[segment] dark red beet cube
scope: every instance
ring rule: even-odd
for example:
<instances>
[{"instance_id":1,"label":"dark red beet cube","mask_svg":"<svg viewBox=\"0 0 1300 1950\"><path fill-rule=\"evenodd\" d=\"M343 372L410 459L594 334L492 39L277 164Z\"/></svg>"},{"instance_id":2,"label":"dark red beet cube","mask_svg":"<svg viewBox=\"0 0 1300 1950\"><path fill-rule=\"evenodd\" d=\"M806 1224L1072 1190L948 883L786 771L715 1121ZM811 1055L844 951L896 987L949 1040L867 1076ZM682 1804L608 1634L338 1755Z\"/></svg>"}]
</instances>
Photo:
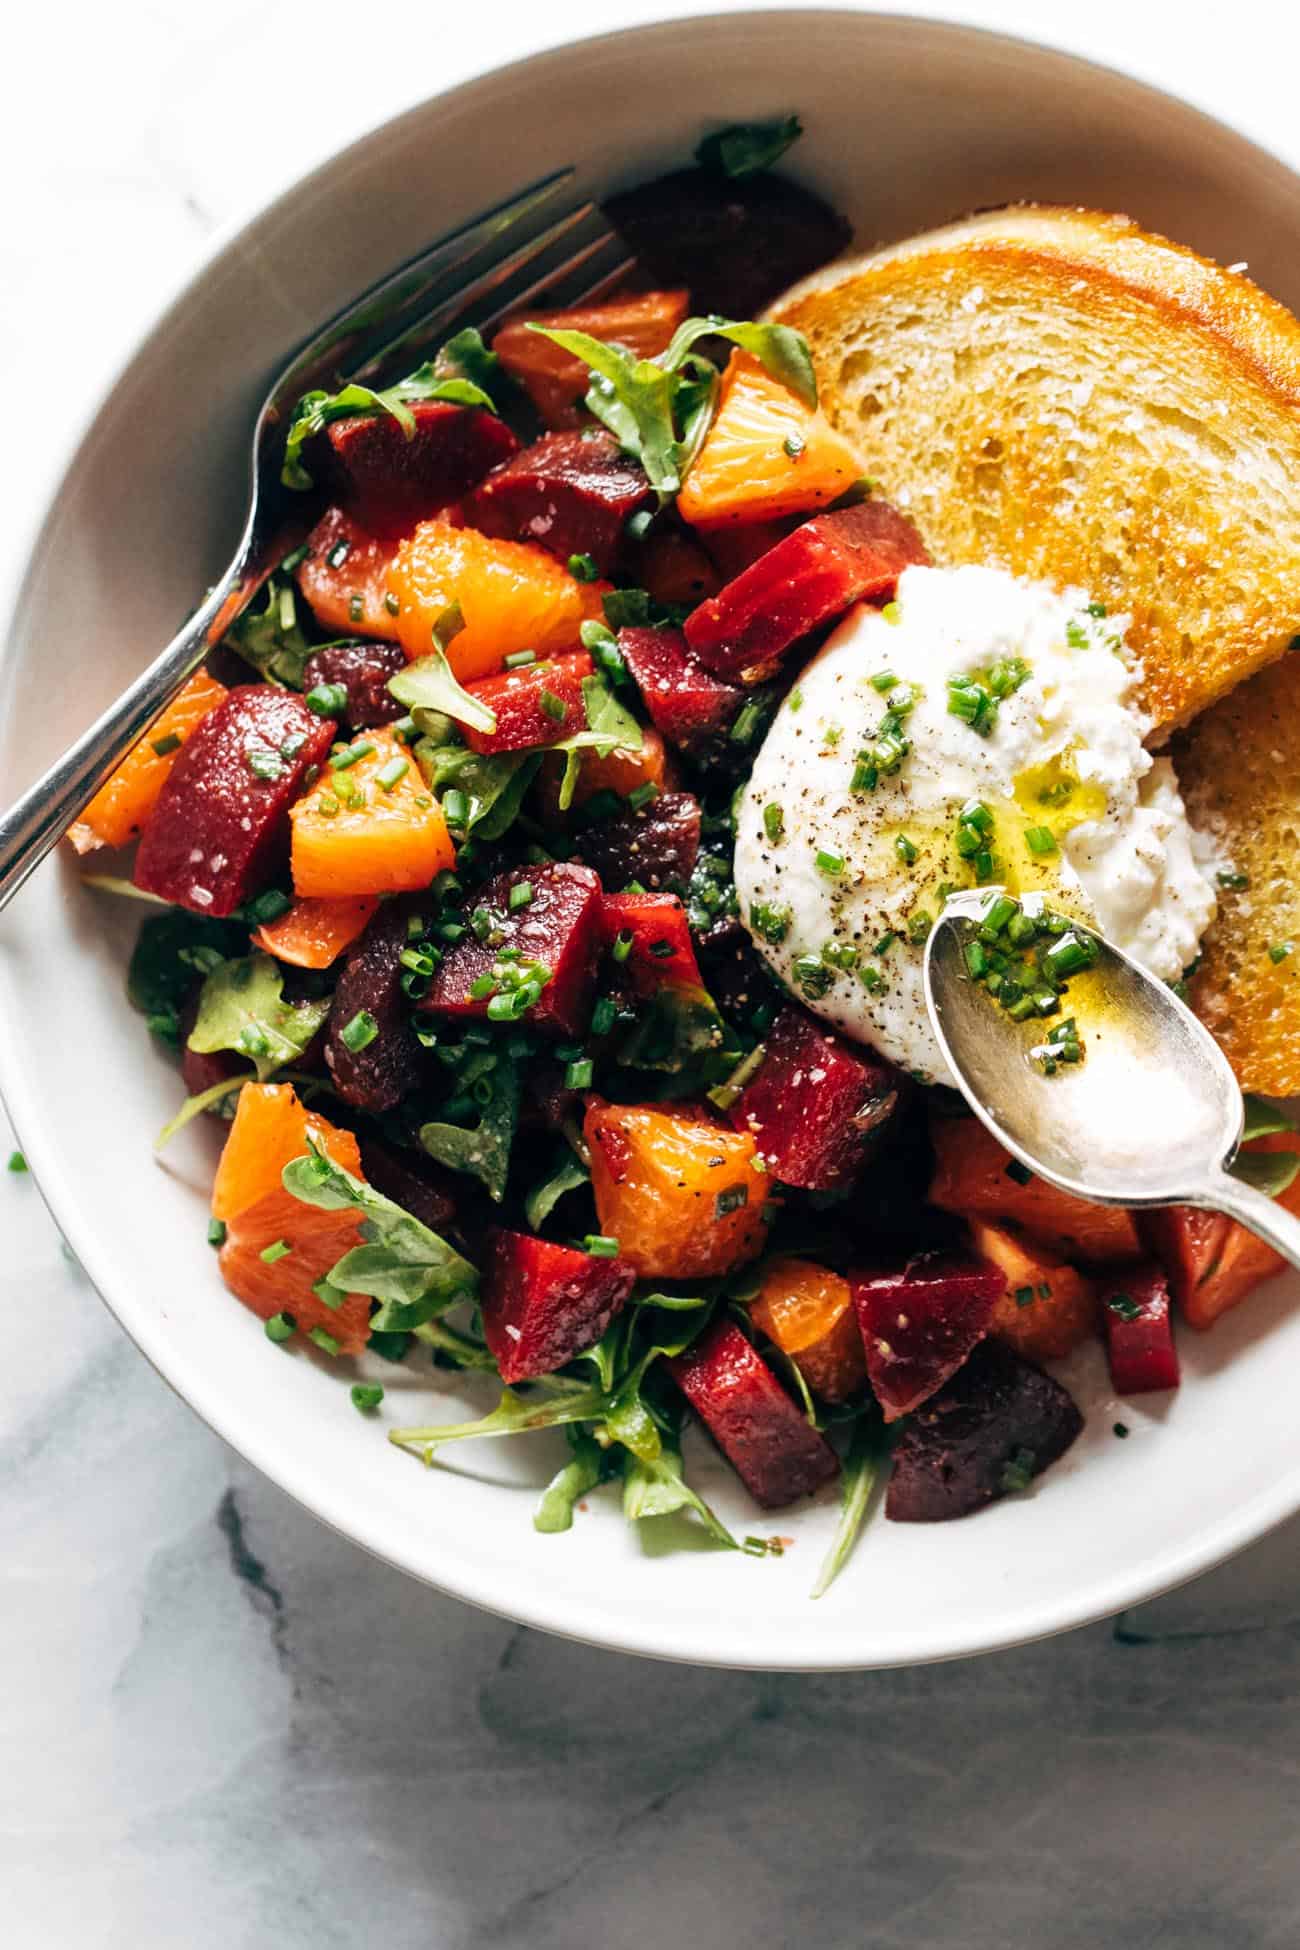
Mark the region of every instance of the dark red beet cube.
<instances>
[{"instance_id":1,"label":"dark red beet cube","mask_svg":"<svg viewBox=\"0 0 1300 1950\"><path fill-rule=\"evenodd\" d=\"M268 883L287 860L289 843L288 807L301 791L305 772L325 761L337 731L336 721L315 716L296 694L266 684L234 688L197 726L177 756L140 842L133 875L136 887L201 914L224 917Z\"/></svg>"},{"instance_id":2,"label":"dark red beet cube","mask_svg":"<svg viewBox=\"0 0 1300 1950\"><path fill-rule=\"evenodd\" d=\"M588 727L582 683L594 673L592 659L584 652L561 656L480 680L466 687L472 696L496 714L496 729L489 733L465 726L464 735L471 748L480 753L497 754L553 745Z\"/></svg>"},{"instance_id":3,"label":"dark red beet cube","mask_svg":"<svg viewBox=\"0 0 1300 1950\"><path fill-rule=\"evenodd\" d=\"M494 1227L488 1236L480 1301L484 1338L505 1383L510 1384L553 1372L596 1343L624 1305L635 1283L634 1269L620 1258L600 1258L529 1235Z\"/></svg>"},{"instance_id":4,"label":"dark red beet cube","mask_svg":"<svg viewBox=\"0 0 1300 1950\"><path fill-rule=\"evenodd\" d=\"M997 1340L981 1343L956 1375L909 1419L894 1448L892 1471L886 1498L886 1516L894 1521L931 1522L960 1517L989 1504L1043 1471L1069 1448L1083 1427L1083 1417L1070 1395L1056 1381Z\"/></svg>"},{"instance_id":5,"label":"dark red beet cube","mask_svg":"<svg viewBox=\"0 0 1300 1950\"><path fill-rule=\"evenodd\" d=\"M749 680L767 673L793 642L831 621L858 600L882 601L891 597L904 567L929 560L914 524L884 500L869 499L862 504L808 520L690 614L683 627L691 652L719 675Z\"/></svg>"},{"instance_id":6,"label":"dark red beet cube","mask_svg":"<svg viewBox=\"0 0 1300 1950\"><path fill-rule=\"evenodd\" d=\"M898 1105L905 1082L896 1070L871 1050L851 1044L827 1030L796 1004L783 1007L765 1040L765 1059L728 1114L735 1129L752 1131L770 1172L785 1184L825 1192L851 1186Z\"/></svg>"},{"instance_id":7,"label":"dark red beet cube","mask_svg":"<svg viewBox=\"0 0 1300 1950\"><path fill-rule=\"evenodd\" d=\"M466 918L482 910L487 918L485 939L471 930L449 950L437 970L422 1008L460 1018L487 1016L490 995L470 993L485 977L492 981L502 948L519 950L516 965L537 964L550 972L539 1000L525 1016L529 1025L557 1034L576 1037L586 1029L601 938L601 892L599 879L589 867L565 862L521 868L498 874L467 901ZM526 883L532 894L526 905L510 907L511 890Z\"/></svg>"},{"instance_id":8,"label":"dark red beet cube","mask_svg":"<svg viewBox=\"0 0 1300 1950\"><path fill-rule=\"evenodd\" d=\"M621 894L603 896L601 924L604 945L610 950L624 980L639 994L650 995L666 983L703 986L684 905L674 894Z\"/></svg>"},{"instance_id":9,"label":"dark red beet cube","mask_svg":"<svg viewBox=\"0 0 1300 1950\"><path fill-rule=\"evenodd\" d=\"M563 561L576 554L590 555L601 575L611 573L622 544L628 519L654 499L642 465L624 453L611 434L602 428L579 432L551 432L507 461L484 480L465 504L466 522L490 536L539 544Z\"/></svg>"},{"instance_id":10,"label":"dark red beet cube","mask_svg":"<svg viewBox=\"0 0 1300 1950\"><path fill-rule=\"evenodd\" d=\"M388 690L389 679L407 666L407 657L397 644L368 640L327 645L308 659L303 671L303 689L307 692L320 685L342 684L347 694L341 717L350 729L357 730L391 723L405 715L406 709Z\"/></svg>"},{"instance_id":11,"label":"dark red beet cube","mask_svg":"<svg viewBox=\"0 0 1300 1950\"><path fill-rule=\"evenodd\" d=\"M839 1462L826 1441L809 1423L737 1325L724 1318L688 1350L667 1363L679 1388L758 1503L766 1508L778 1508L820 1487L838 1474Z\"/></svg>"},{"instance_id":12,"label":"dark red beet cube","mask_svg":"<svg viewBox=\"0 0 1300 1950\"><path fill-rule=\"evenodd\" d=\"M455 1218L458 1183L453 1174L421 1152L400 1150L378 1137L363 1133L359 1138L362 1170L365 1179L373 1188L399 1205L433 1231L441 1234Z\"/></svg>"},{"instance_id":13,"label":"dark red beet cube","mask_svg":"<svg viewBox=\"0 0 1300 1950\"><path fill-rule=\"evenodd\" d=\"M402 904L390 901L381 905L359 939L348 952L334 993L328 1020L325 1061L341 1098L350 1106L378 1115L394 1107L418 1083L422 1056L410 1022L409 1004L401 988L402 965L399 958L407 943L406 915ZM377 1033L361 1049L351 1050L343 1033L362 1010L373 1018Z\"/></svg>"},{"instance_id":14,"label":"dark red beet cube","mask_svg":"<svg viewBox=\"0 0 1300 1950\"><path fill-rule=\"evenodd\" d=\"M362 414L333 422L326 430L335 499L375 536L396 540L408 534L420 522L466 494L490 471L519 451L517 438L501 418L483 408L468 408L441 401L409 402L415 428L409 436L396 418L388 413Z\"/></svg>"},{"instance_id":15,"label":"dark red beet cube","mask_svg":"<svg viewBox=\"0 0 1300 1950\"><path fill-rule=\"evenodd\" d=\"M1151 1261L1117 1271L1102 1294L1101 1318L1104 1323L1111 1377L1118 1394L1132 1394L1176 1388L1180 1381L1179 1359L1174 1341L1169 1287L1163 1270Z\"/></svg>"},{"instance_id":16,"label":"dark red beet cube","mask_svg":"<svg viewBox=\"0 0 1300 1950\"><path fill-rule=\"evenodd\" d=\"M619 649L644 698L651 720L664 738L688 751L701 752L725 737L743 701L743 691L714 677L692 654L681 631L667 627L628 627L619 633Z\"/></svg>"},{"instance_id":17,"label":"dark red beet cube","mask_svg":"<svg viewBox=\"0 0 1300 1950\"><path fill-rule=\"evenodd\" d=\"M872 1388L888 1422L910 1412L944 1385L987 1332L998 1300L1006 1288L1002 1270L970 1254L933 1252L916 1256L900 1269L852 1270L849 1276Z\"/></svg>"},{"instance_id":18,"label":"dark red beet cube","mask_svg":"<svg viewBox=\"0 0 1300 1950\"><path fill-rule=\"evenodd\" d=\"M573 838L574 851L598 872L604 885L618 888L633 880L656 891L670 885L685 889L698 858L701 824L701 807L693 794L682 792L663 793L643 807L596 821L580 829Z\"/></svg>"}]
</instances>

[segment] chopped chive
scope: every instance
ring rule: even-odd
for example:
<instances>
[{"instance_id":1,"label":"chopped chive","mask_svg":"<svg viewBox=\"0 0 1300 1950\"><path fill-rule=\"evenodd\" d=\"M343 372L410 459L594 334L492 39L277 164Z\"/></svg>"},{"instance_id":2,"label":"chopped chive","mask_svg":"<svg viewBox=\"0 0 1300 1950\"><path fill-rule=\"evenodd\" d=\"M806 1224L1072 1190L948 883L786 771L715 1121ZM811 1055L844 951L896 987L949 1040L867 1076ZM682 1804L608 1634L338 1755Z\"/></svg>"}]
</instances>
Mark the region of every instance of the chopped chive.
<instances>
[{"instance_id":1,"label":"chopped chive","mask_svg":"<svg viewBox=\"0 0 1300 1950\"><path fill-rule=\"evenodd\" d=\"M633 811L638 811L652 803L659 795L659 785L653 780L643 783L627 795L627 804Z\"/></svg>"},{"instance_id":2,"label":"chopped chive","mask_svg":"<svg viewBox=\"0 0 1300 1950\"><path fill-rule=\"evenodd\" d=\"M534 885L526 880L514 884L509 891L507 901L508 909L513 912L528 906L534 898Z\"/></svg>"},{"instance_id":3,"label":"chopped chive","mask_svg":"<svg viewBox=\"0 0 1300 1950\"><path fill-rule=\"evenodd\" d=\"M844 873L846 864L844 856L826 849L819 849L815 856L815 865L820 872L829 877L839 877Z\"/></svg>"},{"instance_id":4,"label":"chopped chive","mask_svg":"<svg viewBox=\"0 0 1300 1950\"><path fill-rule=\"evenodd\" d=\"M214 1248L218 1248L224 1244L227 1236L227 1227L225 1222L215 1218L209 1221L207 1232L207 1243Z\"/></svg>"},{"instance_id":5,"label":"chopped chive","mask_svg":"<svg viewBox=\"0 0 1300 1950\"><path fill-rule=\"evenodd\" d=\"M376 773L376 782L385 790L391 791L410 770L409 762L405 757L395 756Z\"/></svg>"},{"instance_id":6,"label":"chopped chive","mask_svg":"<svg viewBox=\"0 0 1300 1950\"><path fill-rule=\"evenodd\" d=\"M783 807L777 802L771 801L764 806L763 815L763 825L766 836L771 843L776 844L783 838L785 828Z\"/></svg>"},{"instance_id":7,"label":"chopped chive","mask_svg":"<svg viewBox=\"0 0 1300 1950\"><path fill-rule=\"evenodd\" d=\"M543 688L539 695L539 705L544 714L554 722L561 723L567 718L568 708L563 699L547 688Z\"/></svg>"},{"instance_id":8,"label":"chopped chive","mask_svg":"<svg viewBox=\"0 0 1300 1950\"><path fill-rule=\"evenodd\" d=\"M166 756L180 748L182 740L178 733L168 733L150 741L154 753L159 756Z\"/></svg>"},{"instance_id":9,"label":"chopped chive","mask_svg":"<svg viewBox=\"0 0 1300 1950\"><path fill-rule=\"evenodd\" d=\"M610 997L601 997L597 1001L593 1010L591 1021L591 1032L594 1036L601 1037L607 1034L613 1027L617 1017L617 1006Z\"/></svg>"},{"instance_id":10,"label":"chopped chive","mask_svg":"<svg viewBox=\"0 0 1300 1950\"><path fill-rule=\"evenodd\" d=\"M1110 1297L1106 1302L1107 1310L1126 1322L1132 1322L1140 1317L1142 1309L1128 1293L1120 1292Z\"/></svg>"},{"instance_id":11,"label":"chopped chive","mask_svg":"<svg viewBox=\"0 0 1300 1950\"><path fill-rule=\"evenodd\" d=\"M792 910L784 904L757 902L752 905L750 911L750 927L773 947L779 945L787 936L793 919Z\"/></svg>"},{"instance_id":12,"label":"chopped chive","mask_svg":"<svg viewBox=\"0 0 1300 1950\"><path fill-rule=\"evenodd\" d=\"M468 795L462 789L453 787L444 792L441 802L441 808L447 825L461 831L468 827L470 811Z\"/></svg>"},{"instance_id":13,"label":"chopped chive","mask_svg":"<svg viewBox=\"0 0 1300 1950\"><path fill-rule=\"evenodd\" d=\"M888 670L874 675L869 680L873 688L882 695L886 694L896 687L899 681L896 675Z\"/></svg>"},{"instance_id":14,"label":"chopped chive","mask_svg":"<svg viewBox=\"0 0 1300 1950\"><path fill-rule=\"evenodd\" d=\"M308 1338L319 1348L324 1352L332 1356L337 1356L340 1350L340 1342L322 1327L317 1326L308 1331Z\"/></svg>"},{"instance_id":15,"label":"chopped chive","mask_svg":"<svg viewBox=\"0 0 1300 1950\"><path fill-rule=\"evenodd\" d=\"M408 945L399 952L399 962L407 971L427 978L433 974L441 957L433 948L419 948Z\"/></svg>"},{"instance_id":16,"label":"chopped chive","mask_svg":"<svg viewBox=\"0 0 1300 1950\"><path fill-rule=\"evenodd\" d=\"M487 907L480 905L471 912L470 919L470 926L477 939L482 942L486 940L492 931L493 925L491 913Z\"/></svg>"},{"instance_id":17,"label":"chopped chive","mask_svg":"<svg viewBox=\"0 0 1300 1950\"><path fill-rule=\"evenodd\" d=\"M329 765L334 772L340 772L352 768L362 757L374 752L375 747L370 741L359 741L351 745L345 745L330 754Z\"/></svg>"},{"instance_id":18,"label":"chopped chive","mask_svg":"<svg viewBox=\"0 0 1300 1950\"><path fill-rule=\"evenodd\" d=\"M1045 856L1053 854L1057 851L1057 842L1051 830L1044 826L1034 826L1025 829L1024 840L1031 853L1037 856Z\"/></svg>"},{"instance_id":19,"label":"chopped chive","mask_svg":"<svg viewBox=\"0 0 1300 1950\"><path fill-rule=\"evenodd\" d=\"M914 843L904 834L900 833L896 837L894 843L894 850L899 860L905 865L911 866L915 863L919 856L918 850Z\"/></svg>"},{"instance_id":20,"label":"chopped chive","mask_svg":"<svg viewBox=\"0 0 1300 1950\"><path fill-rule=\"evenodd\" d=\"M251 746L245 750L245 761L250 772L259 779L265 781L275 781L283 777L284 765L279 753L269 747Z\"/></svg>"},{"instance_id":21,"label":"chopped chive","mask_svg":"<svg viewBox=\"0 0 1300 1950\"><path fill-rule=\"evenodd\" d=\"M791 972L796 985L804 995L812 999L817 999L825 995L833 978L832 971L823 964L819 956L804 954L795 958Z\"/></svg>"},{"instance_id":22,"label":"chopped chive","mask_svg":"<svg viewBox=\"0 0 1300 1950\"><path fill-rule=\"evenodd\" d=\"M1120 1439L1126 1439L1130 1433L1129 1427L1125 1424L1121 1422L1116 1422L1113 1426L1113 1432L1116 1437Z\"/></svg>"},{"instance_id":23,"label":"chopped chive","mask_svg":"<svg viewBox=\"0 0 1300 1950\"><path fill-rule=\"evenodd\" d=\"M612 1236L600 1234L588 1234L583 1237L582 1248L590 1257L611 1258L618 1256L620 1248L618 1240Z\"/></svg>"},{"instance_id":24,"label":"chopped chive","mask_svg":"<svg viewBox=\"0 0 1300 1950\"><path fill-rule=\"evenodd\" d=\"M1033 1286L1026 1285L1015 1288L1014 1293L1015 1306L1022 1309L1032 1305L1035 1297Z\"/></svg>"},{"instance_id":25,"label":"chopped chive","mask_svg":"<svg viewBox=\"0 0 1300 1950\"><path fill-rule=\"evenodd\" d=\"M345 563L351 551L351 543L346 537L336 542L326 553L326 561L329 567L337 569Z\"/></svg>"},{"instance_id":26,"label":"chopped chive","mask_svg":"<svg viewBox=\"0 0 1300 1950\"><path fill-rule=\"evenodd\" d=\"M16 1175L26 1173L29 1168L24 1154L19 1150L15 1150L10 1153L7 1163L7 1170Z\"/></svg>"},{"instance_id":27,"label":"chopped chive","mask_svg":"<svg viewBox=\"0 0 1300 1950\"><path fill-rule=\"evenodd\" d=\"M468 990L469 999L477 1001L487 999L493 995L498 986L493 974L485 973L471 981Z\"/></svg>"},{"instance_id":28,"label":"chopped chive","mask_svg":"<svg viewBox=\"0 0 1300 1950\"><path fill-rule=\"evenodd\" d=\"M591 555L584 553L576 553L569 556L567 565L569 573L575 580L586 583L596 581L598 574L598 567Z\"/></svg>"},{"instance_id":29,"label":"chopped chive","mask_svg":"<svg viewBox=\"0 0 1300 1950\"><path fill-rule=\"evenodd\" d=\"M805 452L806 442L802 434L796 431L787 435L783 441L783 450L790 459L797 459Z\"/></svg>"},{"instance_id":30,"label":"chopped chive","mask_svg":"<svg viewBox=\"0 0 1300 1950\"><path fill-rule=\"evenodd\" d=\"M396 617L400 612L400 601L392 592L386 592L383 601L383 606L387 614Z\"/></svg>"},{"instance_id":31,"label":"chopped chive","mask_svg":"<svg viewBox=\"0 0 1300 1950\"><path fill-rule=\"evenodd\" d=\"M1272 943L1268 949L1269 960L1276 965L1287 959L1293 950L1293 943L1287 940Z\"/></svg>"},{"instance_id":32,"label":"chopped chive","mask_svg":"<svg viewBox=\"0 0 1300 1950\"><path fill-rule=\"evenodd\" d=\"M356 1383L351 1386L350 1397L353 1406L364 1413L378 1408L384 1399L385 1390L381 1384Z\"/></svg>"},{"instance_id":33,"label":"chopped chive","mask_svg":"<svg viewBox=\"0 0 1300 1950\"><path fill-rule=\"evenodd\" d=\"M355 1013L340 1033L341 1041L350 1052L358 1053L370 1045L379 1034L379 1026L373 1014L362 1008Z\"/></svg>"},{"instance_id":34,"label":"chopped chive","mask_svg":"<svg viewBox=\"0 0 1300 1950\"><path fill-rule=\"evenodd\" d=\"M268 1339L277 1344L287 1342L296 1331L296 1322L293 1316L286 1312L278 1312L264 1322L264 1330Z\"/></svg>"},{"instance_id":35,"label":"chopped chive","mask_svg":"<svg viewBox=\"0 0 1300 1950\"><path fill-rule=\"evenodd\" d=\"M507 656L503 659L505 669L509 670L525 668L536 664L538 660L538 653L532 649L526 649Z\"/></svg>"},{"instance_id":36,"label":"chopped chive","mask_svg":"<svg viewBox=\"0 0 1300 1950\"><path fill-rule=\"evenodd\" d=\"M1244 891L1250 887L1250 875L1233 871L1221 871L1216 874L1216 882L1221 889L1235 891Z\"/></svg>"},{"instance_id":37,"label":"chopped chive","mask_svg":"<svg viewBox=\"0 0 1300 1950\"><path fill-rule=\"evenodd\" d=\"M649 944L649 953L656 958L663 959L671 958L676 952L673 943L665 939L660 939Z\"/></svg>"},{"instance_id":38,"label":"chopped chive","mask_svg":"<svg viewBox=\"0 0 1300 1950\"><path fill-rule=\"evenodd\" d=\"M273 1264L290 1255L293 1248L283 1239L279 1239L261 1250L259 1257L264 1263Z\"/></svg>"},{"instance_id":39,"label":"chopped chive","mask_svg":"<svg viewBox=\"0 0 1300 1950\"><path fill-rule=\"evenodd\" d=\"M721 1219L746 1206L748 1202L749 1192L747 1185L737 1185L724 1190L715 1196L715 1219Z\"/></svg>"},{"instance_id":40,"label":"chopped chive","mask_svg":"<svg viewBox=\"0 0 1300 1950\"><path fill-rule=\"evenodd\" d=\"M569 1062L564 1073L564 1084L567 1089L576 1090L584 1090L590 1087L594 1076L594 1065L591 1059L583 1058Z\"/></svg>"},{"instance_id":41,"label":"chopped chive","mask_svg":"<svg viewBox=\"0 0 1300 1950\"><path fill-rule=\"evenodd\" d=\"M618 932L612 945L611 951L612 959L617 963L625 962L630 954L634 938L631 930L623 929Z\"/></svg>"},{"instance_id":42,"label":"chopped chive","mask_svg":"<svg viewBox=\"0 0 1300 1950\"><path fill-rule=\"evenodd\" d=\"M1005 1175L1018 1185L1025 1186L1032 1182L1033 1173L1021 1162L1013 1157L1004 1168Z\"/></svg>"}]
</instances>

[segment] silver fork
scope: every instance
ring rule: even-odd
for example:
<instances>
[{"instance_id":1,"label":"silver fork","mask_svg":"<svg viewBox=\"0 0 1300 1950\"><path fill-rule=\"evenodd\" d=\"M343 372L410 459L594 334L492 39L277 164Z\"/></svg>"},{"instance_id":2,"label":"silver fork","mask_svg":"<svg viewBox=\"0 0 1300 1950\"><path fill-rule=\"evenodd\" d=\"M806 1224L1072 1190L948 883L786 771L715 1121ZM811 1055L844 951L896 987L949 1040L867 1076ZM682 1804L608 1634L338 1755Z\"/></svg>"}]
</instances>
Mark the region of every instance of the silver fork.
<instances>
[{"instance_id":1,"label":"silver fork","mask_svg":"<svg viewBox=\"0 0 1300 1950\"><path fill-rule=\"evenodd\" d=\"M575 175L570 167L546 177L441 240L378 282L328 322L284 367L266 394L254 426L248 513L235 555L198 610L137 680L0 819L0 908L62 836L125 754L244 610L270 572L305 532L320 504L282 487L279 476L287 425L299 396L312 389L336 390L350 380L380 387L412 368L455 331L471 326L486 331L523 304L559 308L601 296L632 268L632 261L594 203L563 198Z\"/></svg>"}]
</instances>

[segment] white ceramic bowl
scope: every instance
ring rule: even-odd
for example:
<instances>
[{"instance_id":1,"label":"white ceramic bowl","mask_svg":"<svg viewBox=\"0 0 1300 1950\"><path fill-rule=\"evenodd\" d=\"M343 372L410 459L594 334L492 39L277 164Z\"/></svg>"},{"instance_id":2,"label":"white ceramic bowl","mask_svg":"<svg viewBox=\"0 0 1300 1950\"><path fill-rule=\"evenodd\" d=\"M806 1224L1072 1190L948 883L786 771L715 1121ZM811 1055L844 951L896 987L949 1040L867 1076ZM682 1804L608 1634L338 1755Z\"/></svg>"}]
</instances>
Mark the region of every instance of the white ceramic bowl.
<instances>
[{"instance_id":1,"label":"white ceramic bowl","mask_svg":"<svg viewBox=\"0 0 1300 1950\"><path fill-rule=\"evenodd\" d=\"M1086 1434L1034 1494L951 1526L875 1525L830 1595L815 1604L806 1595L835 1518L834 1498L763 1521L702 1441L691 1467L736 1530L793 1535L784 1557L756 1559L692 1547L690 1534L630 1530L607 1490L563 1537L539 1537L529 1523L535 1489L555 1464L550 1436L445 1450L446 1466L428 1472L384 1442L382 1422L471 1413L471 1398L423 1365L383 1373L389 1392L379 1427L356 1414L327 1362L272 1349L255 1319L223 1291L204 1232L217 1131L191 1128L158 1165L150 1140L178 1103L178 1082L122 999L124 958L140 909L85 893L65 859L37 875L0 926L0 1080L22 1143L71 1246L142 1352L224 1438L328 1523L421 1579L535 1625L647 1655L768 1668L860 1667L936 1659L1007 1645L1104 1615L1204 1569L1300 1507L1293 1401L1277 1378L1300 1369L1300 1318L1282 1281L1206 1337L1184 1334L1185 1384L1176 1397L1115 1404L1098 1354L1069 1376L1089 1414ZM1278 162L1198 112L1070 57L965 30L864 14L732 15L615 35L533 58L455 90L381 128L296 186L214 255L144 341L91 424L36 543L0 674L5 791L25 785L163 641L223 560L236 532L251 411L270 372L321 317L434 235L550 168L575 160L595 192L639 179L687 157L705 124L799 110L808 130L791 163L852 217L861 243L900 235L978 206L1024 196L1112 207L1251 271L1281 298L1300 303L1300 182Z\"/></svg>"}]
</instances>

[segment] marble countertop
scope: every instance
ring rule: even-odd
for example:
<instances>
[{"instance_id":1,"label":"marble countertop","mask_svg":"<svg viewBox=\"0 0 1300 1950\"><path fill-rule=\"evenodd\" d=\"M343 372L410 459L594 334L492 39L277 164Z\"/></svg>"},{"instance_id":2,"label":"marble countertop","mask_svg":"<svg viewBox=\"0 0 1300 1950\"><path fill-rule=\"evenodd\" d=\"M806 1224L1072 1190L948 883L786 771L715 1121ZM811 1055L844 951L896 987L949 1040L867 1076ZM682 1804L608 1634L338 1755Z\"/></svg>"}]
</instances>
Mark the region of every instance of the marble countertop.
<instances>
[{"instance_id":1,"label":"marble countertop","mask_svg":"<svg viewBox=\"0 0 1300 1950\"><path fill-rule=\"evenodd\" d=\"M417 1587L326 1531L230 1453L168 1390L125 1339L63 1248L29 1176L0 1173L1 1298L15 1326L0 1382L0 1940L13 1950L255 1950L383 1944L385 1950L529 1950L687 1942L696 1950L779 1950L806 1936L828 1948L1282 1950L1300 1936L1300 1575L1295 1524L1190 1588L1070 1637L971 1663L888 1674L776 1677L667 1668L545 1639ZM344 139L487 59L475 10L294 0L122 0L112 8L49 0L7 27L5 294L0 330L10 451L0 552L11 551L84 406L211 233ZM1056 40L1189 94L1300 162L1292 64L1280 55L1275 0L1237 0L1229 35L1217 6L944 1L912 8ZM557 0L542 14L508 2L490 14L493 56L674 9ZM70 289L95 296L79 317L66 302Z\"/></svg>"}]
</instances>

